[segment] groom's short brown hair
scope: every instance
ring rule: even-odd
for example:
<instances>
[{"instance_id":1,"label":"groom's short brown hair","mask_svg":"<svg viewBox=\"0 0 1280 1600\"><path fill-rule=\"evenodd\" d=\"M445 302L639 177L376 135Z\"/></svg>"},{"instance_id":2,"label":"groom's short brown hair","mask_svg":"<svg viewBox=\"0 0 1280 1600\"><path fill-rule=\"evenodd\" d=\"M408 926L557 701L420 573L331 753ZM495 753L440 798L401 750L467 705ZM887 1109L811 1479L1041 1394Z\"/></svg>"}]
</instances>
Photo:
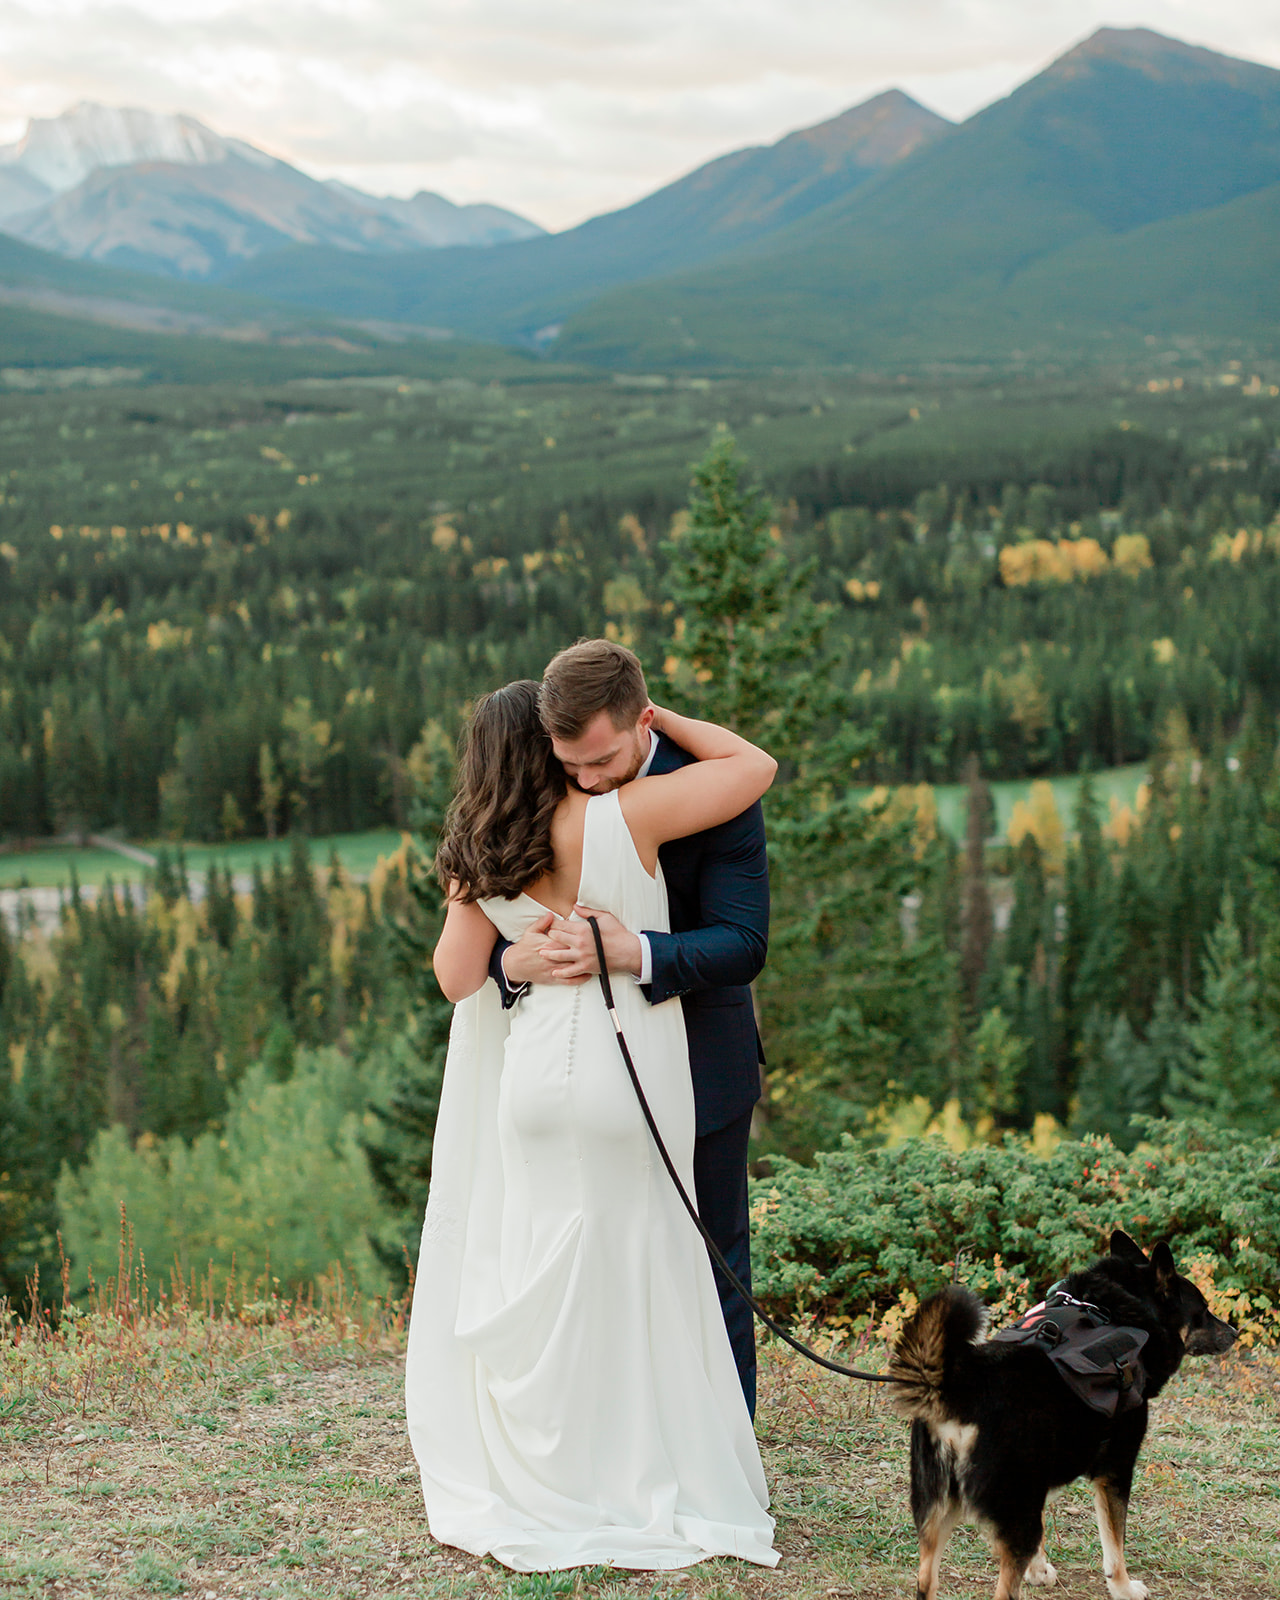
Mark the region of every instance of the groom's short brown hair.
<instances>
[{"instance_id":1,"label":"groom's short brown hair","mask_svg":"<svg viewBox=\"0 0 1280 1600\"><path fill-rule=\"evenodd\" d=\"M607 711L614 728L622 729L635 724L649 702L647 686L638 657L629 649L608 639L583 639L559 652L545 668L539 702L541 722L550 736L563 739L576 739L601 711Z\"/></svg>"}]
</instances>

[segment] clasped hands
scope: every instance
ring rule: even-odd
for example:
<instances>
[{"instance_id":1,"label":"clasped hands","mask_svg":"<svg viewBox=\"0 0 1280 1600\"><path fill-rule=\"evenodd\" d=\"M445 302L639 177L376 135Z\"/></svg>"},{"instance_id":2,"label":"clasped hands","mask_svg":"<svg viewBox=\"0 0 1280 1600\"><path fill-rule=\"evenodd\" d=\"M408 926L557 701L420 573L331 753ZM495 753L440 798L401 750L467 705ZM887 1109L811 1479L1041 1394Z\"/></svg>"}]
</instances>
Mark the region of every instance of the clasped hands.
<instances>
[{"instance_id":1,"label":"clasped hands","mask_svg":"<svg viewBox=\"0 0 1280 1600\"><path fill-rule=\"evenodd\" d=\"M528 982L536 983L581 984L600 970L592 932L585 918L594 917L598 919L608 970L638 976L641 970L641 947L639 937L623 926L611 913L577 905L573 918L562 918L550 912L539 917L519 939L505 950L502 964L509 983L515 986Z\"/></svg>"}]
</instances>

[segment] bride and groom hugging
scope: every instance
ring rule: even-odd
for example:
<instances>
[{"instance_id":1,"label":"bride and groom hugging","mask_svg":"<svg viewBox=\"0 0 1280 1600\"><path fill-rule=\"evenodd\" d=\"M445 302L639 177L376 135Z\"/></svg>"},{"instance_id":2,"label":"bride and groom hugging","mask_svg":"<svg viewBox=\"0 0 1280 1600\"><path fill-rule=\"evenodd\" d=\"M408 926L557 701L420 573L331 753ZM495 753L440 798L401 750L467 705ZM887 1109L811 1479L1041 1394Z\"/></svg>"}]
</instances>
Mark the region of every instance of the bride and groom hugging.
<instances>
[{"instance_id":1,"label":"bride and groom hugging","mask_svg":"<svg viewBox=\"0 0 1280 1600\"><path fill-rule=\"evenodd\" d=\"M440 1541L528 1572L597 1564L673 1570L719 1554L774 1565L773 1524L753 1428L755 1353L750 1313L714 1275L705 1249L657 1156L621 1059L600 988L586 915L598 916L609 969L632 976L614 983L615 1004L650 1105L682 1180L735 1272L749 1281L746 1155L761 1056L748 985L764 963L768 926L768 888L761 800L777 766L767 754L726 730L652 706L637 657L612 641L587 640L556 655L540 684L513 682L476 704L436 862L449 905L433 964L445 995L456 1003L435 1137L406 1367L406 1410L432 1534Z\"/></svg>"}]
</instances>

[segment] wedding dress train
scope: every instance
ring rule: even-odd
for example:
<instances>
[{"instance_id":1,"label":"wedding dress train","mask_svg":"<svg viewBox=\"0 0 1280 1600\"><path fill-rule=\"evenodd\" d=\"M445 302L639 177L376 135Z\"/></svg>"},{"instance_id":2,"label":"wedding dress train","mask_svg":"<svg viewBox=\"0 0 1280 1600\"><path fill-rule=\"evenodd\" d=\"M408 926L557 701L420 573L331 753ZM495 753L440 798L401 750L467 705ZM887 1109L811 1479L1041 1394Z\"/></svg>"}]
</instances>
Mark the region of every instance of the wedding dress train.
<instances>
[{"instance_id":1,"label":"wedding dress train","mask_svg":"<svg viewBox=\"0 0 1280 1600\"><path fill-rule=\"evenodd\" d=\"M406 1365L406 1406L431 1531L438 1540L524 1572L589 1564L672 1570L718 1554L774 1565L767 1490L706 1253L656 1154L622 1063L597 979L577 987L535 986L511 1013L503 1013L492 982L456 1008L433 1151L432 1181L422 1238ZM651 1007L630 980L614 985L617 1008L658 1125L691 1195L694 1109L680 1002ZM667 928L666 887L640 863L615 792L592 798L586 807L580 901L609 910L630 928ZM504 936L515 941L545 908L524 895L481 903Z\"/></svg>"}]
</instances>

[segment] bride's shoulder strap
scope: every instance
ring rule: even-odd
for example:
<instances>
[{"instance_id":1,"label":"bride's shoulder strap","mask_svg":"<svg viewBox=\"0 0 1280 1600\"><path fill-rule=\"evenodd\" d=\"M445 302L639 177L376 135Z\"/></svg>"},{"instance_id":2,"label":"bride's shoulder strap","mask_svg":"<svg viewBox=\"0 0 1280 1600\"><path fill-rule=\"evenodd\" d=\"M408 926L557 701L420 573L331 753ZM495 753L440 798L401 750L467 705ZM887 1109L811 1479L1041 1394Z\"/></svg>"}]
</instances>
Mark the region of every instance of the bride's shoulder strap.
<instances>
[{"instance_id":1,"label":"bride's shoulder strap","mask_svg":"<svg viewBox=\"0 0 1280 1600\"><path fill-rule=\"evenodd\" d=\"M619 830L626 830L627 825L622 810L620 789L614 789L598 795L591 795L588 799L584 814L584 849L586 839L590 834L601 838L617 835Z\"/></svg>"},{"instance_id":2,"label":"bride's shoulder strap","mask_svg":"<svg viewBox=\"0 0 1280 1600\"><path fill-rule=\"evenodd\" d=\"M641 856L642 852L624 812L622 788L589 798L585 813L583 843L584 877L590 864L592 877L598 878L602 869L616 868L620 862L634 856Z\"/></svg>"}]
</instances>

